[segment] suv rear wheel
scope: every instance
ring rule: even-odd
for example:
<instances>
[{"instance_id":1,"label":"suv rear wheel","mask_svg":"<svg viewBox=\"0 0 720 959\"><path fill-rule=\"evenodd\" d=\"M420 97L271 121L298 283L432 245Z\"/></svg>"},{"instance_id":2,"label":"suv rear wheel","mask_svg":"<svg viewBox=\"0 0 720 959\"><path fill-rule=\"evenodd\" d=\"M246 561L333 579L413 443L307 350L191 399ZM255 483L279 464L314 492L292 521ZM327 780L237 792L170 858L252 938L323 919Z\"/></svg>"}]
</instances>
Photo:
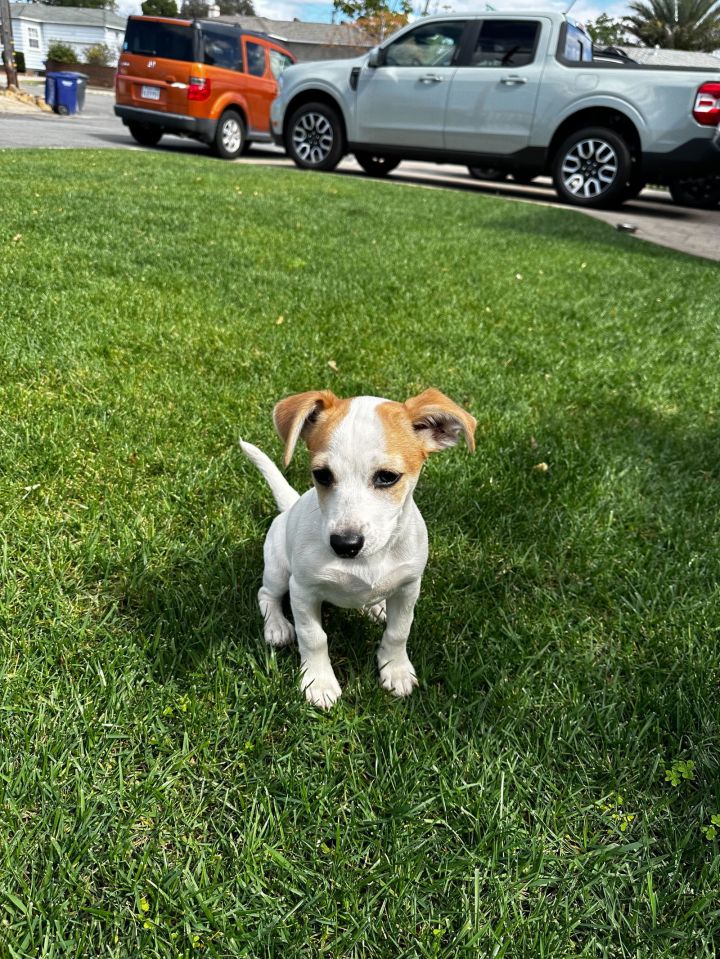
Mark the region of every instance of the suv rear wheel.
<instances>
[{"instance_id":1,"label":"suv rear wheel","mask_svg":"<svg viewBox=\"0 0 720 959\"><path fill-rule=\"evenodd\" d=\"M154 146L158 144L164 132L160 127L138 123L129 123L128 128L131 135L136 142L144 146Z\"/></svg>"},{"instance_id":2,"label":"suv rear wheel","mask_svg":"<svg viewBox=\"0 0 720 959\"><path fill-rule=\"evenodd\" d=\"M234 160L246 151L247 144L247 137L245 123L243 118L236 110L226 110L221 116L218 122L213 143L213 147L216 154L223 159Z\"/></svg>"},{"instance_id":3,"label":"suv rear wheel","mask_svg":"<svg viewBox=\"0 0 720 959\"><path fill-rule=\"evenodd\" d=\"M287 127L286 144L288 154L296 165L304 169L331 171L336 167L344 152L343 133L340 119L336 111L329 104L315 102L311 102L303 105L293 112Z\"/></svg>"},{"instance_id":4,"label":"suv rear wheel","mask_svg":"<svg viewBox=\"0 0 720 959\"><path fill-rule=\"evenodd\" d=\"M625 192L632 173L632 159L629 147L619 134L609 128L589 127L575 131L562 143L553 160L553 180L556 191L562 200L578 206L599 208L621 203L625 197Z\"/></svg>"},{"instance_id":5,"label":"suv rear wheel","mask_svg":"<svg viewBox=\"0 0 720 959\"><path fill-rule=\"evenodd\" d=\"M363 151L356 151L354 155L358 163L361 167L368 175L376 177L382 177L386 176L396 168L400 164L400 159L384 155L375 154Z\"/></svg>"}]
</instances>

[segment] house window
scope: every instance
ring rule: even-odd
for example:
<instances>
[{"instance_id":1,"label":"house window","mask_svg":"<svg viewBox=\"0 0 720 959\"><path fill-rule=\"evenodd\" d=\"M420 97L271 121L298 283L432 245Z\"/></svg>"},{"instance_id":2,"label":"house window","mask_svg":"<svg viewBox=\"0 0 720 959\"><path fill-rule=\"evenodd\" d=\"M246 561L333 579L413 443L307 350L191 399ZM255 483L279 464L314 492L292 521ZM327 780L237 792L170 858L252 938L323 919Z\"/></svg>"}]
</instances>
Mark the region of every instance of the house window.
<instances>
[{"instance_id":1,"label":"house window","mask_svg":"<svg viewBox=\"0 0 720 959\"><path fill-rule=\"evenodd\" d=\"M40 50L40 39L39 32L38 28L34 27L28 27L28 45L29 49Z\"/></svg>"}]
</instances>

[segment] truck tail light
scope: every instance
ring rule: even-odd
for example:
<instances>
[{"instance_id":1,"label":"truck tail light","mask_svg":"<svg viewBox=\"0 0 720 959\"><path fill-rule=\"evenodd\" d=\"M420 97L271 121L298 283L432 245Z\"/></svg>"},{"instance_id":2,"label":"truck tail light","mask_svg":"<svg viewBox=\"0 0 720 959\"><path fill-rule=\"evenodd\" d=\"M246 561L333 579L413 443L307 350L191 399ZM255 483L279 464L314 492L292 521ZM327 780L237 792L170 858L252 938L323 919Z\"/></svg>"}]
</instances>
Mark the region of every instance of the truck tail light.
<instances>
[{"instance_id":1,"label":"truck tail light","mask_svg":"<svg viewBox=\"0 0 720 959\"><path fill-rule=\"evenodd\" d=\"M693 110L693 116L699 124L709 126L715 126L720 124L720 83L716 82L706 82L698 89Z\"/></svg>"},{"instance_id":2,"label":"truck tail light","mask_svg":"<svg viewBox=\"0 0 720 959\"><path fill-rule=\"evenodd\" d=\"M195 101L205 101L210 97L211 91L211 83L210 79L204 78L190 77L188 88L188 100Z\"/></svg>"}]
</instances>

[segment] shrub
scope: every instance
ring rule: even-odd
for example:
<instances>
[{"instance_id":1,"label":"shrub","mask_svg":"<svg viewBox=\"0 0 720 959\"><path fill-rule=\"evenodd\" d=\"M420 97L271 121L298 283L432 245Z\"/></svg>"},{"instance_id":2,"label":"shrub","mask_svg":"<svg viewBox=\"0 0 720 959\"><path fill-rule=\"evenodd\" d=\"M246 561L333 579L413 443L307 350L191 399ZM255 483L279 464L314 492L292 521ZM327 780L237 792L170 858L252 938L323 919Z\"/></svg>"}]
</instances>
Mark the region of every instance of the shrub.
<instances>
[{"instance_id":1,"label":"shrub","mask_svg":"<svg viewBox=\"0 0 720 959\"><path fill-rule=\"evenodd\" d=\"M114 63L115 57L113 50L106 44L102 43L98 43L86 48L84 52L84 63L97 66L108 66Z\"/></svg>"},{"instance_id":2,"label":"shrub","mask_svg":"<svg viewBox=\"0 0 720 959\"><path fill-rule=\"evenodd\" d=\"M53 41L48 45L47 60L53 61L64 64L75 64L79 62L78 57L74 49L69 45L60 41Z\"/></svg>"},{"instance_id":3,"label":"shrub","mask_svg":"<svg viewBox=\"0 0 720 959\"><path fill-rule=\"evenodd\" d=\"M18 73L26 73L26 66L24 53L19 51L15 51L14 56L15 68Z\"/></svg>"}]
</instances>

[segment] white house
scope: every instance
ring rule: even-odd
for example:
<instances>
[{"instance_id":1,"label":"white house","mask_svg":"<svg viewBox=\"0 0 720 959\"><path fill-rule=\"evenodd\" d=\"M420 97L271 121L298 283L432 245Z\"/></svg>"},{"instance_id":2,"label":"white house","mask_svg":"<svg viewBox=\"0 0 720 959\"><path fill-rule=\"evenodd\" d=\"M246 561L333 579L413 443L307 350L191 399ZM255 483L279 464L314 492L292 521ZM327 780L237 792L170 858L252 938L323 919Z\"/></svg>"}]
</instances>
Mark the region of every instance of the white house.
<instances>
[{"instance_id":1,"label":"white house","mask_svg":"<svg viewBox=\"0 0 720 959\"><path fill-rule=\"evenodd\" d=\"M81 61L86 48L96 44L106 44L116 55L122 45L127 19L105 9L53 6L38 3L10 3L11 19L15 51L24 53L27 70L43 70L49 44L57 40L72 46Z\"/></svg>"}]
</instances>

